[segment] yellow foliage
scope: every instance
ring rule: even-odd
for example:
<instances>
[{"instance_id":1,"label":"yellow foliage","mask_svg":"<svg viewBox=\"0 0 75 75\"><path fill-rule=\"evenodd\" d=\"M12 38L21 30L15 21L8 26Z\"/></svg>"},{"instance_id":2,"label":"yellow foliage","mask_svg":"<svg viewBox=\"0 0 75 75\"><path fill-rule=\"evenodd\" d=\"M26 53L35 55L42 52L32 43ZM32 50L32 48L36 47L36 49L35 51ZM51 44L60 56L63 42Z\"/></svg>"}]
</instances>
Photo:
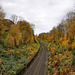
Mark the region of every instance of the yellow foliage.
<instances>
[{"instance_id":1,"label":"yellow foliage","mask_svg":"<svg viewBox=\"0 0 75 75\"><path fill-rule=\"evenodd\" d=\"M4 44L5 46L10 48L14 48L15 44L14 42L14 38L9 34L8 34L6 39L4 40Z\"/></svg>"},{"instance_id":2,"label":"yellow foliage","mask_svg":"<svg viewBox=\"0 0 75 75\"><path fill-rule=\"evenodd\" d=\"M75 41L73 41L72 44L72 49L75 49Z\"/></svg>"},{"instance_id":3,"label":"yellow foliage","mask_svg":"<svg viewBox=\"0 0 75 75\"><path fill-rule=\"evenodd\" d=\"M72 53L73 52L68 52L68 55L71 55Z\"/></svg>"},{"instance_id":4,"label":"yellow foliage","mask_svg":"<svg viewBox=\"0 0 75 75\"><path fill-rule=\"evenodd\" d=\"M20 52L18 51L15 52L18 54L20 54Z\"/></svg>"},{"instance_id":5,"label":"yellow foliage","mask_svg":"<svg viewBox=\"0 0 75 75\"><path fill-rule=\"evenodd\" d=\"M62 46L68 46L68 44L69 40L66 40L62 42Z\"/></svg>"},{"instance_id":6,"label":"yellow foliage","mask_svg":"<svg viewBox=\"0 0 75 75\"><path fill-rule=\"evenodd\" d=\"M67 40L67 34L65 34L64 37L64 41Z\"/></svg>"},{"instance_id":7,"label":"yellow foliage","mask_svg":"<svg viewBox=\"0 0 75 75\"><path fill-rule=\"evenodd\" d=\"M71 72L70 75L75 75L75 72Z\"/></svg>"},{"instance_id":8,"label":"yellow foliage","mask_svg":"<svg viewBox=\"0 0 75 75\"><path fill-rule=\"evenodd\" d=\"M53 66L56 64L53 62L50 64Z\"/></svg>"},{"instance_id":9,"label":"yellow foliage","mask_svg":"<svg viewBox=\"0 0 75 75\"><path fill-rule=\"evenodd\" d=\"M55 55L54 58L57 59L58 59L58 55Z\"/></svg>"},{"instance_id":10,"label":"yellow foliage","mask_svg":"<svg viewBox=\"0 0 75 75\"><path fill-rule=\"evenodd\" d=\"M1 66L2 62L0 59L0 64Z\"/></svg>"},{"instance_id":11,"label":"yellow foliage","mask_svg":"<svg viewBox=\"0 0 75 75\"><path fill-rule=\"evenodd\" d=\"M9 50L10 53L14 53L14 50Z\"/></svg>"},{"instance_id":12,"label":"yellow foliage","mask_svg":"<svg viewBox=\"0 0 75 75\"><path fill-rule=\"evenodd\" d=\"M66 55L63 55L62 58L59 59L64 60L67 58Z\"/></svg>"},{"instance_id":13,"label":"yellow foliage","mask_svg":"<svg viewBox=\"0 0 75 75\"><path fill-rule=\"evenodd\" d=\"M61 55L63 54L59 54L59 57L63 56Z\"/></svg>"},{"instance_id":14,"label":"yellow foliage","mask_svg":"<svg viewBox=\"0 0 75 75\"><path fill-rule=\"evenodd\" d=\"M54 61L55 65L58 61L56 60Z\"/></svg>"}]
</instances>

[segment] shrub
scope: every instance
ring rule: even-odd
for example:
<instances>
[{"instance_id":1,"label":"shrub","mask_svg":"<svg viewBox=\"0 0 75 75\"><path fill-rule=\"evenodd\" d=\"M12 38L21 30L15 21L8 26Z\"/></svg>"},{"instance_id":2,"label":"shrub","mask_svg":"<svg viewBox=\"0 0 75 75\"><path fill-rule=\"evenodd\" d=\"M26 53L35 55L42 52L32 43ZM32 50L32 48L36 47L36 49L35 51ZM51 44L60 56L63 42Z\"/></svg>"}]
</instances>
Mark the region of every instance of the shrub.
<instances>
[{"instance_id":1,"label":"shrub","mask_svg":"<svg viewBox=\"0 0 75 75\"><path fill-rule=\"evenodd\" d=\"M68 47L68 51L71 51L72 49L72 47Z\"/></svg>"},{"instance_id":2,"label":"shrub","mask_svg":"<svg viewBox=\"0 0 75 75\"><path fill-rule=\"evenodd\" d=\"M72 49L75 49L75 41L73 41L72 44Z\"/></svg>"},{"instance_id":3,"label":"shrub","mask_svg":"<svg viewBox=\"0 0 75 75\"><path fill-rule=\"evenodd\" d=\"M66 51L65 47L64 50L65 51Z\"/></svg>"},{"instance_id":4,"label":"shrub","mask_svg":"<svg viewBox=\"0 0 75 75\"><path fill-rule=\"evenodd\" d=\"M3 44L0 44L0 49L4 48L3 47Z\"/></svg>"},{"instance_id":5,"label":"shrub","mask_svg":"<svg viewBox=\"0 0 75 75\"><path fill-rule=\"evenodd\" d=\"M73 50L72 53L75 57L75 50Z\"/></svg>"},{"instance_id":6,"label":"shrub","mask_svg":"<svg viewBox=\"0 0 75 75\"><path fill-rule=\"evenodd\" d=\"M73 55L72 61L72 65L75 65L75 57Z\"/></svg>"},{"instance_id":7,"label":"shrub","mask_svg":"<svg viewBox=\"0 0 75 75\"><path fill-rule=\"evenodd\" d=\"M58 48L60 48L60 45L58 45Z\"/></svg>"},{"instance_id":8,"label":"shrub","mask_svg":"<svg viewBox=\"0 0 75 75\"><path fill-rule=\"evenodd\" d=\"M63 52L63 50L59 50L59 54L62 54Z\"/></svg>"}]
</instances>

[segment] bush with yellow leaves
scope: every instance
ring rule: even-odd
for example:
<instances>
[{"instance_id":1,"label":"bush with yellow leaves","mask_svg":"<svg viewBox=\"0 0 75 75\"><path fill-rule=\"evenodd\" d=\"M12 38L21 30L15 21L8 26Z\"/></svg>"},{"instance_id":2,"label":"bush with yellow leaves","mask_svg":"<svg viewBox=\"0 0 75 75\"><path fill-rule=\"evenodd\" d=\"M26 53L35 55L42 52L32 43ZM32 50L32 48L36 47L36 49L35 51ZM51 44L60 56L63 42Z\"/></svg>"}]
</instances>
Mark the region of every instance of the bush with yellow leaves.
<instances>
[{"instance_id":1,"label":"bush with yellow leaves","mask_svg":"<svg viewBox=\"0 0 75 75\"><path fill-rule=\"evenodd\" d=\"M75 39L72 43L72 49L75 49Z\"/></svg>"}]
</instances>

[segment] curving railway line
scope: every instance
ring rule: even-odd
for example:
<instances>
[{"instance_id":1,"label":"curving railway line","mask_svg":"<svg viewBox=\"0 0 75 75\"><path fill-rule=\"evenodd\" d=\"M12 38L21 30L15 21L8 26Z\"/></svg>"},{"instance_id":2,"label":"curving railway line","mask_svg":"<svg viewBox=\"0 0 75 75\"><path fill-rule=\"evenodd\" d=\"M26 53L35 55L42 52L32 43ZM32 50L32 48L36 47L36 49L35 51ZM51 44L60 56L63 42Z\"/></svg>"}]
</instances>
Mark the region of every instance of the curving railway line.
<instances>
[{"instance_id":1,"label":"curving railway line","mask_svg":"<svg viewBox=\"0 0 75 75\"><path fill-rule=\"evenodd\" d=\"M47 53L46 49L44 45L40 44L40 50L38 54L38 55L34 61L31 65L23 75L47 75Z\"/></svg>"}]
</instances>

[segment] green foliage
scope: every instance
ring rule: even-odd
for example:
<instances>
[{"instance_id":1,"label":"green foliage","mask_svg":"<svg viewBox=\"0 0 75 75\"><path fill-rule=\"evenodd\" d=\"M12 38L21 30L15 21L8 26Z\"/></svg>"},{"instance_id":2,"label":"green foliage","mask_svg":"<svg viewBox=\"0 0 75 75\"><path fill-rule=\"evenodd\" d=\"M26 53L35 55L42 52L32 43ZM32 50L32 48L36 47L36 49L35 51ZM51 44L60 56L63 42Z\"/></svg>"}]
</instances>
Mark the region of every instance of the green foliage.
<instances>
[{"instance_id":1,"label":"green foliage","mask_svg":"<svg viewBox=\"0 0 75 75\"><path fill-rule=\"evenodd\" d=\"M10 74L16 74L16 72L20 71L21 69L23 69L25 63L26 64L29 63L31 59L35 56L36 53L37 53L40 47L39 43L32 43L32 44L23 45L22 47L20 45L19 48L15 48L10 50L8 49L6 50L3 49L3 50L1 50L0 55L2 61L4 62L2 64L4 67L3 67L3 70L1 70L3 72L4 75L6 75L7 74L10 75ZM12 65L11 65L11 53L12 53ZM4 71L4 69L6 70ZM2 74L1 72L0 74ZM11 66L12 66L12 67ZM4 72L3 71L4 71Z\"/></svg>"},{"instance_id":2,"label":"green foliage","mask_svg":"<svg viewBox=\"0 0 75 75\"><path fill-rule=\"evenodd\" d=\"M62 54L63 52L63 50L59 50L59 52L57 53Z\"/></svg>"},{"instance_id":3,"label":"green foliage","mask_svg":"<svg viewBox=\"0 0 75 75\"><path fill-rule=\"evenodd\" d=\"M73 50L72 53L75 57L75 50Z\"/></svg>"},{"instance_id":4,"label":"green foliage","mask_svg":"<svg viewBox=\"0 0 75 75\"><path fill-rule=\"evenodd\" d=\"M72 47L68 47L68 50L71 51L72 49Z\"/></svg>"},{"instance_id":5,"label":"green foliage","mask_svg":"<svg viewBox=\"0 0 75 75\"><path fill-rule=\"evenodd\" d=\"M3 44L0 44L0 49L3 49Z\"/></svg>"},{"instance_id":6,"label":"green foliage","mask_svg":"<svg viewBox=\"0 0 75 75\"><path fill-rule=\"evenodd\" d=\"M75 65L75 56L73 56L72 61L72 65Z\"/></svg>"}]
</instances>

